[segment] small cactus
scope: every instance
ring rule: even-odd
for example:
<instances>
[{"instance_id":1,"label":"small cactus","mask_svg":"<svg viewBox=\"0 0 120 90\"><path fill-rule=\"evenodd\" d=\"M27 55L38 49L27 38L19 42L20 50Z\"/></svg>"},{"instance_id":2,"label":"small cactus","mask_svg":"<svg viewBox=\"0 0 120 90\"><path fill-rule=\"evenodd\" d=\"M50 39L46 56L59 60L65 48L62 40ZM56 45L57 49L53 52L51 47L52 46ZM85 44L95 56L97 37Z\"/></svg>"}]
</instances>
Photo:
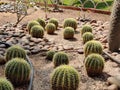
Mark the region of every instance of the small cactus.
<instances>
[{"instance_id":1,"label":"small cactus","mask_svg":"<svg viewBox=\"0 0 120 90\"><path fill-rule=\"evenodd\" d=\"M11 82L4 78L0 78L0 90L14 90L13 85L12 86Z\"/></svg>"},{"instance_id":2,"label":"small cactus","mask_svg":"<svg viewBox=\"0 0 120 90\"><path fill-rule=\"evenodd\" d=\"M94 37L92 33L88 32L87 32L82 35L83 41L84 44L89 41L92 40L93 40Z\"/></svg>"},{"instance_id":3,"label":"small cactus","mask_svg":"<svg viewBox=\"0 0 120 90\"><path fill-rule=\"evenodd\" d=\"M7 49L6 56L5 55L6 61L12 60L10 59L15 58L17 57L26 59L26 54L25 50L21 47L17 45L14 45L12 46Z\"/></svg>"},{"instance_id":4,"label":"small cactus","mask_svg":"<svg viewBox=\"0 0 120 90\"><path fill-rule=\"evenodd\" d=\"M52 23L48 23L45 28L48 34L54 34L55 29L56 31L56 26Z\"/></svg>"},{"instance_id":5,"label":"small cactus","mask_svg":"<svg viewBox=\"0 0 120 90\"><path fill-rule=\"evenodd\" d=\"M53 23L56 27L57 30L58 26L58 20L54 18L51 18L49 21L49 23Z\"/></svg>"},{"instance_id":6,"label":"small cactus","mask_svg":"<svg viewBox=\"0 0 120 90\"><path fill-rule=\"evenodd\" d=\"M84 25L81 30L81 35L82 35L86 32L91 32L92 34L92 27L89 25Z\"/></svg>"},{"instance_id":7,"label":"small cactus","mask_svg":"<svg viewBox=\"0 0 120 90\"><path fill-rule=\"evenodd\" d=\"M27 25L27 29L30 34L31 28L35 25L40 25L37 21L33 20L35 21L30 21Z\"/></svg>"},{"instance_id":8,"label":"small cactus","mask_svg":"<svg viewBox=\"0 0 120 90\"><path fill-rule=\"evenodd\" d=\"M78 71L72 67L68 65L62 65L58 67L53 71L53 73L51 75L51 82L52 90L77 90L79 86L79 84L80 78L78 77L80 77Z\"/></svg>"},{"instance_id":9,"label":"small cactus","mask_svg":"<svg viewBox=\"0 0 120 90\"><path fill-rule=\"evenodd\" d=\"M64 20L64 24L63 27L65 28L66 27L70 27L74 28L75 31L77 27L77 21L73 18L68 18Z\"/></svg>"},{"instance_id":10,"label":"small cactus","mask_svg":"<svg viewBox=\"0 0 120 90\"><path fill-rule=\"evenodd\" d=\"M84 49L85 56L90 55L88 54L95 53L102 54L103 50L102 44L98 41L92 40L90 41L89 41L85 44Z\"/></svg>"},{"instance_id":11,"label":"small cactus","mask_svg":"<svg viewBox=\"0 0 120 90\"><path fill-rule=\"evenodd\" d=\"M55 67L59 66L63 64L68 64L69 63L69 59L66 53L62 52L57 52L53 57L54 68Z\"/></svg>"},{"instance_id":12,"label":"small cactus","mask_svg":"<svg viewBox=\"0 0 120 90\"><path fill-rule=\"evenodd\" d=\"M38 17L37 22L39 22L40 26L41 25L44 29L46 24L44 20L40 18L39 19Z\"/></svg>"},{"instance_id":13,"label":"small cactus","mask_svg":"<svg viewBox=\"0 0 120 90\"><path fill-rule=\"evenodd\" d=\"M90 54L90 56L89 54L85 60L85 65L87 73L89 76L93 76L100 75L102 73L104 66L104 59L101 55L97 54Z\"/></svg>"},{"instance_id":14,"label":"small cactus","mask_svg":"<svg viewBox=\"0 0 120 90\"><path fill-rule=\"evenodd\" d=\"M13 58L12 60L7 62L5 66L5 76L15 85L19 85L24 84L28 82L30 77L30 64L29 66L28 62L21 58Z\"/></svg>"},{"instance_id":15,"label":"small cactus","mask_svg":"<svg viewBox=\"0 0 120 90\"><path fill-rule=\"evenodd\" d=\"M47 57L45 57L49 60L52 60L55 53L55 51L51 50L47 52Z\"/></svg>"},{"instance_id":16,"label":"small cactus","mask_svg":"<svg viewBox=\"0 0 120 90\"><path fill-rule=\"evenodd\" d=\"M39 38L43 38L44 34L44 30L42 26L38 25L36 25L31 28L31 32L30 33L32 37Z\"/></svg>"},{"instance_id":17,"label":"small cactus","mask_svg":"<svg viewBox=\"0 0 120 90\"><path fill-rule=\"evenodd\" d=\"M67 39L72 39L74 36L74 29L71 27L66 27L64 31L64 38Z\"/></svg>"}]
</instances>

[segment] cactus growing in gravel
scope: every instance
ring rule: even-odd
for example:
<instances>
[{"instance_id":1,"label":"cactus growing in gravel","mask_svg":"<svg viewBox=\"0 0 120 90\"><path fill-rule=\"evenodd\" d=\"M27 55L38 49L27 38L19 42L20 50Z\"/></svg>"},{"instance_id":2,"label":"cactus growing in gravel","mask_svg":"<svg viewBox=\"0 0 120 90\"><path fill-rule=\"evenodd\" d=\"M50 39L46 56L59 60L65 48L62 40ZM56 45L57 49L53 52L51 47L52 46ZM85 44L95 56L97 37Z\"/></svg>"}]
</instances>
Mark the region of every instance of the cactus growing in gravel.
<instances>
[{"instance_id":1,"label":"cactus growing in gravel","mask_svg":"<svg viewBox=\"0 0 120 90\"><path fill-rule=\"evenodd\" d=\"M102 54L103 50L102 44L98 41L92 40L90 41L89 41L85 44L84 48L84 52L85 56L90 55L88 54L95 53Z\"/></svg>"},{"instance_id":2,"label":"cactus growing in gravel","mask_svg":"<svg viewBox=\"0 0 120 90\"><path fill-rule=\"evenodd\" d=\"M12 86L11 82L4 78L0 78L0 90L14 90L13 85Z\"/></svg>"},{"instance_id":3,"label":"cactus growing in gravel","mask_svg":"<svg viewBox=\"0 0 120 90\"><path fill-rule=\"evenodd\" d=\"M56 26L52 23L48 23L45 28L48 34L54 34L55 29L56 31Z\"/></svg>"},{"instance_id":4,"label":"cactus growing in gravel","mask_svg":"<svg viewBox=\"0 0 120 90\"><path fill-rule=\"evenodd\" d=\"M92 34L92 27L89 25L84 25L81 30L81 35L82 35L86 32L91 32Z\"/></svg>"},{"instance_id":5,"label":"cactus growing in gravel","mask_svg":"<svg viewBox=\"0 0 120 90\"><path fill-rule=\"evenodd\" d=\"M35 21L30 21L27 25L28 32L30 33L31 29L34 25L40 25L39 22L38 22L34 20Z\"/></svg>"},{"instance_id":6,"label":"cactus growing in gravel","mask_svg":"<svg viewBox=\"0 0 120 90\"><path fill-rule=\"evenodd\" d=\"M58 26L58 20L54 18L51 18L49 21L49 23L53 23L56 27L57 30Z\"/></svg>"},{"instance_id":7,"label":"cactus growing in gravel","mask_svg":"<svg viewBox=\"0 0 120 90\"><path fill-rule=\"evenodd\" d=\"M90 56L89 54L85 60L85 65L87 73L89 76L93 76L100 75L102 73L104 66L104 59L101 55L97 54L90 54Z\"/></svg>"},{"instance_id":8,"label":"cactus growing in gravel","mask_svg":"<svg viewBox=\"0 0 120 90\"><path fill-rule=\"evenodd\" d=\"M74 36L74 29L71 27L66 27L64 30L64 38L67 39L72 39Z\"/></svg>"},{"instance_id":9,"label":"cactus growing in gravel","mask_svg":"<svg viewBox=\"0 0 120 90\"><path fill-rule=\"evenodd\" d=\"M12 58L16 58L17 57L26 59L26 54L25 50L21 47L17 45L14 45L12 46L7 49L6 55L5 58L6 56L6 61L8 61L12 59Z\"/></svg>"},{"instance_id":10,"label":"cactus growing in gravel","mask_svg":"<svg viewBox=\"0 0 120 90\"><path fill-rule=\"evenodd\" d=\"M87 32L82 35L83 41L83 43L85 43L91 40L93 40L94 37L92 33L88 32Z\"/></svg>"},{"instance_id":11,"label":"cactus growing in gravel","mask_svg":"<svg viewBox=\"0 0 120 90\"><path fill-rule=\"evenodd\" d=\"M52 90L77 90L78 88L80 79L78 78L80 77L78 71L73 68L73 67L66 65L62 65L58 67L53 71L53 72L51 76L51 82Z\"/></svg>"},{"instance_id":12,"label":"cactus growing in gravel","mask_svg":"<svg viewBox=\"0 0 120 90\"><path fill-rule=\"evenodd\" d=\"M13 58L12 60L7 62L5 68L5 76L15 85L19 85L27 83L29 81L30 73L30 64L29 66L28 62L21 58Z\"/></svg>"},{"instance_id":13,"label":"cactus growing in gravel","mask_svg":"<svg viewBox=\"0 0 120 90\"><path fill-rule=\"evenodd\" d=\"M113 9L112 10L110 24L109 38L108 39L109 50L113 52L118 51L120 46L120 39L119 41L120 37L120 0L114 0Z\"/></svg>"},{"instance_id":14,"label":"cactus growing in gravel","mask_svg":"<svg viewBox=\"0 0 120 90\"><path fill-rule=\"evenodd\" d=\"M45 28L46 23L45 22L43 19L38 18L37 20L42 27Z\"/></svg>"},{"instance_id":15,"label":"cactus growing in gravel","mask_svg":"<svg viewBox=\"0 0 120 90\"><path fill-rule=\"evenodd\" d=\"M47 56L45 57L49 60L52 60L55 53L55 51L51 50L47 52Z\"/></svg>"},{"instance_id":16,"label":"cactus growing in gravel","mask_svg":"<svg viewBox=\"0 0 120 90\"><path fill-rule=\"evenodd\" d=\"M68 64L69 63L69 59L66 53L62 52L57 52L53 57L53 62L55 67L59 66L63 64Z\"/></svg>"},{"instance_id":17,"label":"cactus growing in gravel","mask_svg":"<svg viewBox=\"0 0 120 90\"><path fill-rule=\"evenodd\" d=\"M73 18L68 18L64 20L64 24L63 27L65 28L66 27L70 27L74 28L75 31L77 27L77 21Z\"/></svg>"},{"instance_id":18,"label":"cactus growing in gravel","mask_svg":"<svg viewBox=\"0 0 120 90\"><path fill-rule=\"evenodd\" d=\"M42 26L38 25L36 25L31 28L31 32L30 33L32 37L39 38L43 38L44 34L44 30Z\"/></svg>"}]
</instances>

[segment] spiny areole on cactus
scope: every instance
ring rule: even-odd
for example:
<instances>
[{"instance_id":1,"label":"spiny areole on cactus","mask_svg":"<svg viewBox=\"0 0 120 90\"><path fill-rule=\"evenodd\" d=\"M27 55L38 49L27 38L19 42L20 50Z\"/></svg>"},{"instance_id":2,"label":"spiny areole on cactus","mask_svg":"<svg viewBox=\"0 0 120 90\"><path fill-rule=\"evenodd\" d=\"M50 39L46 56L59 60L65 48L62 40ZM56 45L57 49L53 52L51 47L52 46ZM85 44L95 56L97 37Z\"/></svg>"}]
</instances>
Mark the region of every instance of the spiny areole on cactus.
<instances>
[{"instance_id":1,"label":"spiny areole on cactus","mask_svg":"<svg viewBox=\"0 0 120 90\"><path fill-rule=\"evenodd\" d=\"M63 52L57 52L53 57L53 58L54 67L61 66L59 65L65 64L69 64L69 59L67 54Z\"/></svg>"},{"instance_id":2,"label":"spiny areole on cactus","mask_svg":"<svg viewBox=\"0 0 120 90\"><path fill-rule=\"evenodd\" d=\"M103 57L101 55L97 54L91 54L87 56L85 60L85 65L87 73L89 76L97 76L101 74L104 68L104 61L105 61Z\"/></svg>"},{"instance_id":3,"label":"spiny areole on cactus","mask_svg":"<svg viewBox=\"0 0 120 90\"><path fill-rule=\"evenodd\" d=\"M73 28L71 27L66 27L64 30L64 34L63 32L64 36L65 39L70 39L74 38L74 33L75 33Z\"/></svg>"},{"instance_id":4,"label":"spiny areole on cactus","mask_svg":"<svg viewBox=\"0 0 120 90\"><path fill-rule=\"evenodd\" d=\"M59 24L57 19L55 18L51 18L49 21L49 23L53 23L56 27L57 30Z\"/></svg>"},{"instance_id":5,"label":"spiny areole on cactus","mask_svg":"<svg viewBox=\"0 0 120 90\"><path fill-rule=\"evenodd\" d=\"M53 57L56 52L53 50L51 50L47 52L47 56L46 57L47 59L52 61Z\"/></svg>"},{"instance_id":6,"label":"spiny areole on cactus","mask_svg":"<svg viewBox=\"0 0 120 90\"><path fill-rule=\"evenodd\" d=\"M39 22L38 22L34 20L35 21L32 21L28 22L27 27L29 34L31 30L31 28L35 25L40 25Z\"/></svg>"},{"instance_id":7,"label":"spiny areole on cactus","mask_svg":"<svg viewBox=\"0 0 120 90\"><path fill-rule=\"evenodd\" d=\"M92 27L89 25L84 25L81 30L81 35L82 35L86 32L91 32L92 34Z\"/></svg>"},{"instance_id":8,"label":"spiny areole on cactus","mask_svg":"<svg viewBox=\"0 0 120 90\"><path fill-rule=\"evenodd\" d=\"M37 22L39 22L40 26L41 25L44 29L46 24L45 22L46 21L40 18L39 19L38 17Z\"/></svg>"},{"instance_id":9,"label":"spiny areole on cactus","mask_svg":"<svg viewBox=\"0 0 120 90\"><path fill-rule=\"evenodd\" d=\"M31 29L31 32L30 33L32 37L39 38L43 38L44 34L44 30L42 26L38 25L34 25Z\"/></svg>"},{"instance_id":10,"label":"spiny areole on cactus","mask_svg":"<svg viewBox=\"0 0 120 90\"><path fill-rule=\"evenodd\" d=\"M66 27L70 27L74 28L75 31L77 28L77 21L73 18L68 18L64 20L63 28L64 27L65 28Z\"/></svg>"},{"instance_id":11,"label":"spiny areole on cactus","mask_svg":"<svg viewBox=\"0 0 120 90\"><path fill-rule=\"evenodd\" d=\"M5 75L8 79L9 80L15 85L19 85L23 84L28 83L28 82L30 78L30 74L31 70L30 69L30 64L29 66L28 62L21 58L13 58L13 59L7 62L5 66Z\"/></svg>"},{"instance_id":12,"label":"spiny areole on cactus","mask_svg":"<svg viewBox=\"0 0 120 90\"><path fill-rule=\"evenodd\" d=\"M12 58L16 58L17 57L26 59L26 54L25 50L21 47L17 45L14 45L12 46L7 49L5 57L6 57L6 61L8 61L12 59Z\"/></svg>"},{"instance_id":13,"label":"spiny areole on cactus","mask_svg":"<svg viewBox=\"0 0 120 90\"><path fill-rule=\"evenodd\" d=\"M14 90L14 88L11 82L9 81L5 78L0 78L0 90Z\"/></svg>"},{"instance_id":14,"label":"spiny areole on cactus","mask_svg":"<svg viewBox=\"0 0 120 90\"><path fill-rule=\"evenodd\" d=\"M51 77L51 84L52 90L77 90L79 86L80 78L78 71L72 67L68 65L62 65L58 67L52 72Z\"/></svg>"},{"instance_id":15,"label":"spiny areole on cactus","mask_svg":"<svg viewBox=\"0 0 120 90\"><path fill-rule=\"evenodd\" d=\"M54 34L55 29L56 31L56 26L52 23L48 23L45 28L48 34Z\"/></svg>"},{"instance_id":16,"label":"spiny areole on cactus","mask_svg":"<svg viewBox=\"0 0 120 90\"><path fill-rule=\"evenodd\" d=\"M98 41L92 40L90 41L88 41L84 46L84 52L85 56L90 55L88 54L95 53L102 54L103 50L102 44Z\"/></svg>"},{"instance_id":17,"label":"spiny areole on cactus","mask_svg":"<svg viewBox=\"0 0 120 90\"><path fill-rule=\"evenodd\" d=\"M82 35L83 41L84 44L89 41L92 40L93 40L94 36L91 32L87 32Z\"/></svg>"}]
</instances>

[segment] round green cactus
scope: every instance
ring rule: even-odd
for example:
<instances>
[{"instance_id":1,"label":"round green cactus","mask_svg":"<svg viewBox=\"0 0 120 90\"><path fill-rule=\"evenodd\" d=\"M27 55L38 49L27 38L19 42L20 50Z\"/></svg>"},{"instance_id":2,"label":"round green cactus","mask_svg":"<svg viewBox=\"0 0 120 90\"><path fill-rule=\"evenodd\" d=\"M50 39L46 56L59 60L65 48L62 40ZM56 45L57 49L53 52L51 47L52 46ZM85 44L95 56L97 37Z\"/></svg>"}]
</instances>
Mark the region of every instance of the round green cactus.
<instances>
[{"instance_id":1,"label":"round green cactus","mask_svg":"<svg viewBox=\"0 0 120 90\"><path fill-rule=\"evenodd\" d=\"M65 28L66 27L70 27L74 28L75 31L77 27L77 21L73 18L68 18L64 20L64 24L63 27Z\"/></svg>"},{"instance_id":2,"label":"round green cactus","mask_svg":"<svg viewBox=\"0 0 120 90\"><path fill-rule=\"evenodd\" d=\"M104 59L101 55L97 54L90 54L90 56L89 54L85 60L85 65L87 73L89 76L93 76L100 75L102 73L104 66Z\"/></svg>"},{"instance_id":3,"label":"round green cactus","mask_svg":"<svg viewBox=\"0 0 120 90\"><path fill-rule=\"evenodd\" d=\"M31 29L34 25L40 25L39 22L38 22L34 20L35 21L30 21L27 25L28 32L30 33Z\"/></svg>"},{"instance_id":4,"label":"round green cactus","mask_svg":"<svg viewBox=\"0 0 120 90\"><path fill-rule=\"evenodd\" d=\"M0 90L14 90L13 85L12 86L11 82L4 78L0 78Z\"/></svg>"},{"instance_id":5,"label":"round green cactus","mask_svg":"<svg viewBox=\"0 0 120 90\"><path fill-rule=\"evenodd\" d=\"M42 27L45 28L46 23L45 22L43 19L39 18L37 20Z\"/></svg>"},{"instance_id":6,"label":"round green cactus","mask_svg":"<svg viewBox=\"0 0 120 90\"><path fill-rule=\"evenodd\" d=\"M64 30L64 38L67 39L72 39L74 36L74 29L71 27L66 27Z\"/></svg>"},{"instance_id":7,"label":"round green cactus","mask_svg":"<svg viewBox=\"0 0 120 90\"><path fill-rule=\"evenodd\" d=\"M45 28L48 34L54 34L55 29L56 31L56 26L52 23L48 23Z\"/></svg>"},{"instance_id":8,"label":"round green cactus","mask_svg":"<svg viewBox=\"0 0 120 90\"><path fill-rule=\"evenodd\" d=\"M82 37L83 39L83 43L85 43L91 40L93 40L94 36L91 32L88 32L84 33Z\"/></svg>"},{"instance_id":9,"label":"round green cactus","mask_svg":"<svg viewBox=\"0 0 120 90\"><path fill-rule=\"evenodd\" d=\"M13 59L7 62L5 68L5 76L15 85L19 85L24 84L28 82L30 78L30 71L31 73L30 68L30 64L29 66L28 62L21 58L13 58Z\"/></svg>"},{"instance_id":10,"label":"round green cactus","mask_svg":"<svg viewBox=\"0 0 120 90\"><path fill-rule=\"evenodd\" d=\"M49 23L53 23L56 27L57 30L58 26L58 20L55 18L51 18L49 21Z\"/></svg>"},{"instance_id":11,"label":"round green cactus","mask_svg":"<svg viewBox=\"0 0 120 90\"><path fill-rule=\"evenodd\" d=\"M80 77L78 71L76 70L72 67L68 65L62 65L58 67L53 71L53 73L51 75L51 82L52 90L77 90L79 86Z\"/></svg>"},{"instance_id":12,"label":"round green cactus","mask_svg":"<svg viewBox=\"0 0 120 90\"><path fill-rule=\"evenodd\" d=\"M66 53L62 52L57 52L53 57L54 68L55 67L60 66L60 65L65 64L69 64L69 59Z\"/></svg>"},{"instance_id":13,"label":"round green cactus","mask_svg":"<svg viewBox=\"0 0 120 90\"><path fill-rule=\"evenodd\" d=\"M52 50L51 50L47 52L47 57L45 57L49 60L52 60L54 55L56 52Z\"/></svg>"},{"instance_id":14,"label":"round green cactus","mask_svg":"<svg viewBox=\"0 0 120 90\"><path fill-rule=\"evenodd\" d=\"M86 32L91 32L92 34L92 27L89 25L84 25L81 30L81 35L82 35Z\"/></svg>"},{"instance_id":15,"label":"round green cactus","mask_svg":"<svg viewBox=\"0 0 120 90\"><path fill-rule=\"evenodd\" d=\"M14 46L9 47L6 52L5 59L6 57L6 61L8 61L12 59L12 58L16 58L17 57L26 59L26 54L25 50L21 47L17 45L12 45Z\"/></svg>"},{"instance_id":16,"label":"round green cactus","mask_svg":"<svg viewBox=\"0 0 120 90\"><path fill-rule=\"evenodd\" d=\"M102 54L103 50L102 44L98 41L92 40L90 41L89 41L85 44L84 49L85 56L90 55L88 54L95 53Z\"/></svg>"},{"instance_id":17,"label":"round green cactus","mask_svg":"<svg viewBox=\"0 0 120 90\"><path fill-rule=\"evenodd\" d=\"M39 38L43 38L44 34L44 30L42 26L38 25L36 25L31 28L31 32L30 33L32 37Z\"/></svg>"}]
</instances>

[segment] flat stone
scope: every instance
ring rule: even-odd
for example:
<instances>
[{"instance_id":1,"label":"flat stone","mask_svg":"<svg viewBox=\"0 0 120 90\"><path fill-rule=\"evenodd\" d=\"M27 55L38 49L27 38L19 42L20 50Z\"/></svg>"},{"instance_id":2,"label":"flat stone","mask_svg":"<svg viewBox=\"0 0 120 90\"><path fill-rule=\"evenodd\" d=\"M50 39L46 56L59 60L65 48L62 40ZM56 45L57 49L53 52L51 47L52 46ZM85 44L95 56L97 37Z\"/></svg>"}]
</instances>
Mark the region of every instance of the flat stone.
<instances>
[{"instance_id":1,"label":"flat stone","mask_svg":"<svg viewBox=\"0 0 120 90\"><path fill-rule=\"evenodd\" d=\"M0 48L5 48L6 46L4 44L0 44Z\"/></svg>"},{"instance_id":2,"label":"flat stone","mask_svg":"<svg viewBox=\"0 0 120 90\"><path fill-rule=\"evenodd\" d=\"M82 48L77 51L79 54L83 54L83 49Z\"/></svg>"},{"instance_id":3,"label":"flat stone","mask_svg":"<svg viewBox=\"0 0 120 90\"><path fill-rule=\"evenodd\" d=\"M109 90L118 90L118 89L117 85L113 84L111 85L106 89Z\"/></svg>"}]
</instances>

